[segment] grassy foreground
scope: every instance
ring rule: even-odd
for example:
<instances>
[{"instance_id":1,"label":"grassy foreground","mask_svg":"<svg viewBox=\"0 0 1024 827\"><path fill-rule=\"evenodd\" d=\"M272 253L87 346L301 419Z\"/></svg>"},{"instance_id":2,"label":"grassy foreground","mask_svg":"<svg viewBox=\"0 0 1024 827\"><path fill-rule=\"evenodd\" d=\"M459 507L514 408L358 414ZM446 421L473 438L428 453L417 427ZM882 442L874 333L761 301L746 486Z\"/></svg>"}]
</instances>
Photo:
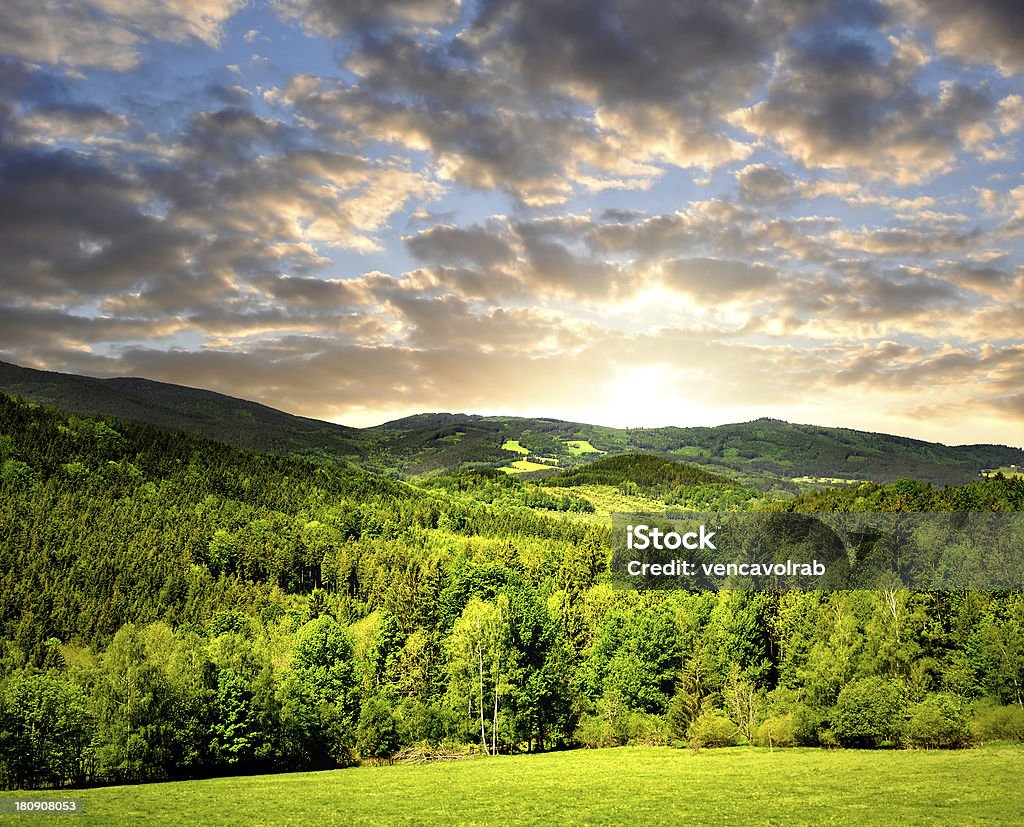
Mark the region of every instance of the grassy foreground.
<instances>
[{"instance_id":1,"label":"grassy foreground","mask_svg":"<svg viewBox=\"0 0 1024 827\"><path fill-rule=\"evenodd\" d=\"M77 824L244 825L496 823L621 824L693 823L706 824L952 824L1016 824L1024 812L1024 747L990 747L963 751L859 751L804 749L775 750L747 748L693 752L663 748L628 748L477 759L444 764L358 768L329 772L215 779L53 793L2 793L3 797L84 799L84 814L62 819ZM2 821L28 823L58 818L45 816L0 816Z\"/></svg>"}]
</instances>

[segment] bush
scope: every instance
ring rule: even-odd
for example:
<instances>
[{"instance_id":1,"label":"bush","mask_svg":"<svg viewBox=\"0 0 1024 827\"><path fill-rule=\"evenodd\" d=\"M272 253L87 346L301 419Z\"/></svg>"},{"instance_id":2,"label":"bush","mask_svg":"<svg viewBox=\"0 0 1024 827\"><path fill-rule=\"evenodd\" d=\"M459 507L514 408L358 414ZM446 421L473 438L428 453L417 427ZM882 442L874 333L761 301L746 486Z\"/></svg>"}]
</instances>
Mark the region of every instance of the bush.
<instances>
[{"instance_id":1,"label":"bush","mask_svg":"<svg viewBox=\"0 0 1024 827\"><path fill-rule=\"evenodd\" d=\"M365 758L386 758L395 753L400 745L398 726L389 702L385 698L373 697L364 702L359 719L357 731L357 745L361 756Z\"/></svg>"},{"instance_id":2,"label":"bush","mask_svg":"<svg viewBox=\"0 0 1024 827\"><path fill-rule=\"evenodd\" d=\"M616 729L606 717L599 715L593 715L583 714L574 733L575 740L582 745L589 748L600 748L612 746L619 746L624 743L616 732Z\"/></svg>"},{"instance_id":3,"label":"bush","mask_svg":"<svg viewBox=\"0 0 1024 827\"><path fill-rule=\"evenodd\" d=\"M735 724L718 710L704 710L693 722L690 726L687 733L691 748L714 747L727 747L741 745L745 740Z\"/></svg>"},{"instance_id":4,"label":"bush","mask_svg":"<svg viewBox=\"0 0 1024 827\"><path fill-rule=\"evenodd\" d=\"M974 713L971 723L971 729L974 739L980 742L1005 741L1024 741L1024 709L1017 705L1009 706L995 706L978 708Z\"/></svg>"},{"instance_id":5,"label":"bush","mask_svg":"<svg viewBox=\"0 0 1024 827\"><path fill-rule=\"evenodd\" d=\"M574 737L581 745L591 748L630 745L664 745L666 741L665 733L666 725L662 716L637 711L625 710L622 714L611 720L603 715L582 715Z\"/></svg>"},{"instance_id":6,"label":"bush","mask_svg":"<svg viewBox=\"0 0 1024 827\"><path fill-rule=\"evenodd\" d=\"M628 745L635 746L660 746L666 744L666 725L663 716L638 711L632 713L628 719L626 735Z\"/></svg>"},{"instance_id":7,"label":"bush","mask_svg":"<svg viewBox=\"0 0 1024 827\"><path fill-rule=\"evenodd\" d=\"M760 746L779 747L792 747L797 743L794 719L792 713L784 713L768 719L758 726L754 734L754 743Z\"/></svg>"},{"instance_id":8,"label":"bush","mask_svg":"<svg viewBox=\"0 0 1024 827\"><path fill-rule=\"evenodd\" d=\"M971 741L971 733L961 699L949 694L931 694L923 702L912 705L905 731L905 739L912 746L928 748L960 748L968 746Z\"/></svg>"},{"instance_id":9,"label":"bush","mask_svg":"<svg viewBox=\"0 0 1024 827\"><path fill-rule=\"evenodd\" d=\"M798 703L792 707L792 711L794 736L797 746L816 746L820 745L829 746L821 740L821 733L824 727L826 715L820 710L802 703Z\"/></svg>"},{"instance_id":10,"label":"bush","mask_svg":"<svg viewBox=\"0 0 1024 827\"><path fill-rule=\"evenodd\" d=\"M879 677L869 677L849 683L840 693L832 714L832 732L843 746L871 747L880 745L884 742L897 740L903 728L905 712L905 704L901 686Z\"/></svg>"}]
</instances>

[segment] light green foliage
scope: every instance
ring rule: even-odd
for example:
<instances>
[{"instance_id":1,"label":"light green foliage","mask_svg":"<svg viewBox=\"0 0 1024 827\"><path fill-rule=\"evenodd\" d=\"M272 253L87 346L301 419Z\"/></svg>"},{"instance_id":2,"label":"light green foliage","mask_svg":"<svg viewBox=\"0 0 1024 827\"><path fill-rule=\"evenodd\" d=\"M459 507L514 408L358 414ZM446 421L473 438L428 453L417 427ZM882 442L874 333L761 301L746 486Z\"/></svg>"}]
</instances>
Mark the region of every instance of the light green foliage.
<instances>
[{"instance_id":1,"label":"light green foliage","mask_svg":"<svg viewBox=\"0 0 1024 827\"><path fill-rule=\"evenodd\" d=\"M737 746L745 743L745 739L736 724L719 711L710 709L702 712L690 725L687 731L688 744L693 749Z\"/></svg>"},{"instance_id":2,"label":"light green foliage","mask_svg":"<svg viewBox=\"0 0 1024 827\"><path fill-rule=\"evenodd\" d=\"M502 707L502 701L510 689L508 678L513 666L508 621L508 601L502 594L496 602L484 601L477 597L471 599L454 625L448 644L450 676L449 699L452 706L467 708L468 715L478 721L481 746L489 752L496 752L498 735L498 717Z\"/></svg>"},{"instance_id":3,"label":"light green foliage","mask_svg":"<svg viewBox=\"0 0 1024 827\"><path fill-rule=\"evenodd\" d=\"M797 730L793 713L782 713L764 721L756 728L753 742L759 746L766 746L770 748L785 747L792 747L797 745Z\"/></svg>"},{"instance_id":4,"label":"light green foliage","mask_svg":"<svg viewBox=\"0 0 1024 827\"><path fill-rule=\"evenodd\" d=\"M86 766L92 757L91 741L94 729L88 714L86 693L67 677L54 672L30 675L20 674L8 683L0 698L0 773L7 776L4 780L12 786L31 787L47 784L60 786L68 781L80 781L87 777Z\"/></svg>"},{"instance_id":5,"label":"light green foliage","mask_svg":"<svg viewBox=\"0 0 1024 827\"><path fill-rule=\"evenodd\" d=\"M286 744L286 753L291 761L318 766L344 765L354 760L354 725L358 707L352 641L346 630L332 616L324 615L308 622L298 632L292 654L292 661L281 688L281 715Z\"/></svg>"},{"instance_id":6,"label":"light green foliage","mask_svg":"<svg viewBox=\"0 0 1024 827\"><path fill-rule=\"evenodd\" d=\"M989 742L1014 741L1024 742L1024 708L1018 705L998 706L981 705L976 709L971 721L971 729L974 739L982 743Z\"/></svg>"},{"instance_id":7,"label":"light green foliage","mask_svg":"<svg viewBox=\"0 0 1024 827\"><path fill-rule=\"evenodd\" d=\"M904 735L906 742L913 746L928 748L959 748L969 746L971 739L971 733L963 701L955 696L937 693L927 696L922 702L911 705Z\"/></svg>"}]
</instances>

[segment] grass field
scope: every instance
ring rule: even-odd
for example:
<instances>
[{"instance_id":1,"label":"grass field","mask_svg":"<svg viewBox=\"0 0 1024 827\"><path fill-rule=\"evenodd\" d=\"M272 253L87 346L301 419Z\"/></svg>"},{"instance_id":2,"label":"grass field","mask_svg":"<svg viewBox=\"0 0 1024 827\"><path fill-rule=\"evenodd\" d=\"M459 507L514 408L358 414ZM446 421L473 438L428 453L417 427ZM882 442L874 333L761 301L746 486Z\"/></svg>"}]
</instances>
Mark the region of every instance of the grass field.
<instances>
[{"instance_id":1,"label":"grass field","mask_svg":"<svg viewBox=\"0 0 1024 827\"><path fill-rule=\"evenodd\" d=\"M1014 466L1005 466L997 469L987 469L981 472L982 476L993 477L998 474L1002 474L1006 478L1024 477L1024 467Z\"/></svg>"},{"instance_id":2,"label":"grass field","mask_svg":"<svg viewBox=\"0 0 1024 827\"><path fill-rule=\"evenodd\" d=\"M552 465L535 462L527 460L519 460L511 463L511 465L505 466L498 469L507 473L523 473L541 470L546 470L552 468Z\"/></svg>"},{"instance_id":3,"label":"grass field","mask_svg":"<svg viewBox=\"0 0 1024 827\"><path fill-rule=\"evenodd\" d=\"M1024 810L1024 747L994 746L964 751L856 751L808 749L775 750L747 748L694 752L664 748L627 748L467 760L442 764L365 767L330 772L230 778L55 793L19 794L23 797L82 798L84 814L69 821L82 825L152 824L157 825L454 824L879 824L1019 824ZM18 816L17 822L52 820L53 816Z\"/></svg>"},{"instance_id":4,"label":"grass field","mask_svg":"<svg viewBox=\"0 0 1024 827\"><path fill-rule=\"evenodd\" d=\"M529 455L529 450L519 444L518 440L507 440L501 446L502 450L511 451L524 455Z\"/></svg>"},{"instance_id":5,"label":"grass field","mask_svg":"<svg viewBox=\"0 0 1024 827\"><path fill-rule=\"evenodd\" d=\"M574 456L578 456L589 453L604 454L605 452L594 447L589 441L581 440L568 440L565 444L570 454Z\"/></svg>"}]
</instances>

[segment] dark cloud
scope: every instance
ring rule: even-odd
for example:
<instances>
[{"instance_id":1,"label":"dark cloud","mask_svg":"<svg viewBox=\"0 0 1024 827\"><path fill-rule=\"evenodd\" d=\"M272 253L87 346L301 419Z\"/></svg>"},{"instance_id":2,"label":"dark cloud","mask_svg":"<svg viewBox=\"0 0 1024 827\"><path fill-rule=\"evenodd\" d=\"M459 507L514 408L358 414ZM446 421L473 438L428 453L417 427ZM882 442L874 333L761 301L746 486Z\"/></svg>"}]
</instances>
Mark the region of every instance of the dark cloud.
<instances>
[{"instance_id":1,"label":"dark cloud","mask_svg":"<svg viewBox=\"0 0 1024 827\"><path fill-rule=\"evenodd\" d=\"M406 247L418 260L441 264L453 264L470 263L485 268L509 263L513 259L514 254L509 242L495 233L480 227L461 228L449 225L438 225L405 239Z\"/></svg>"},{"instance_id":2,"label":"dark cloud","mask_svg":"<svg viewBox=\"0 0 1024 827\"><path fill-rule=\"evenodd\" d=\"M932 29L936 45L942 53L970 62L996 65L1008 72L1024 72L1024 7L1016 0L974 0L968 4L954 0L893 0L892 4L912 20Z\"/></svg>"},{"instance_id":3,"label":"dark cloud","mask_svg":"<svg viewBox=\"0 0 1024 827\"><path fill-rule=\"evenodd\" d=\"M396 26L414 29L455 22L460 16L460 0L277 0L274 4L279 11L287 17L301 21L311 33L335 37L349 33L362 34L383 28Z\"/></svg>"},{"instance_id":4,"label":"dark cloud","mask_svg":"<svg viewBox=\"0 0 1024 827\"><path fill-rule=\"evenodd\" d=\"M756 204L785 202L796 196L796 190L793 179L776 167L769 164L747 165L736 173L739 195L742 200Z\"/></svg>"},{"instance_id":5,"label":"dark cloud","mask_svg":"<svg viewBox=\"0 0 1024 827\"><path fill-rule=\"evenodd\" d=\"M187 268L188 246L196 239L188 231L167 224L144 210L151 194L140 182L75 153L17 150L0 157L0 246L5 252L0 264L0 279L8 290L28 298L64 298L96 296L130 289L150 279L182 274Z\"/></svg>"},{"instance_id":6,"label":"dark cloud","mask_svg":"<svg viewBox=\"0 0 1024 827\"><path fill-rule=\"evenodd\" d=\"M917 81L922 59L918 52L889 45L886 50L874 44L867 33L827 30L818 30L806 38L794 40L782 54L766 100L738 112L733 121L757 135L775 141L787 154L809 167L852 167L865 176L910 183L949 170L959 149L981 150L980 141L985 122L996 112L996 101L985 89L955 81L943 85L938 92L924 91Z\"/></svg>"}]
</instances>

